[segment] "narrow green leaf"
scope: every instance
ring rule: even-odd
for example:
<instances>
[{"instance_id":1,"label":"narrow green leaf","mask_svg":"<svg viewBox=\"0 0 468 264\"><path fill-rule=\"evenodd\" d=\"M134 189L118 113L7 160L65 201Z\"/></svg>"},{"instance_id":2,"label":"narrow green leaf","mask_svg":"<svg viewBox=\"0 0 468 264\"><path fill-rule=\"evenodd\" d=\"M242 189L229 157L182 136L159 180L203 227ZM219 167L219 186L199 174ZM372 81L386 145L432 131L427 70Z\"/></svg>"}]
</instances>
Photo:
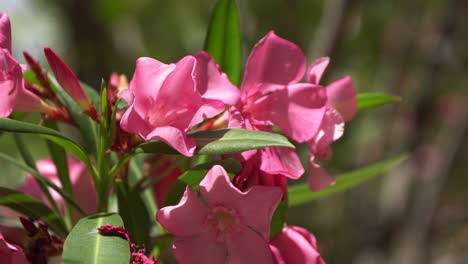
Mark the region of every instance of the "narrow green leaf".
<instances>
[{"instance_id":1,"label":"narrow green leaf","mask_svg":"<svg viewBox=\"0 0 468 264\"><path fill-rule=\"evenodd\" d=\"M397 96L381 93L362 93L364 94L359 94L357 95L357 99L358 111L366 110L366 109L378 107L383 105L391 103L400 102L401 98Z\"/></svg>"},{"instance_id":2,"label":"narrow green leaf","mask_svg":"<svg viewBox=\"0 0 468 264\"><path fill-rule=\"evenodd\" d=\"M76 143L62 134L54 130L48 128L33 124L25 122L4 118L0 118L0 131L4 131L16 133L21 133L38 134L45 138L50 140L54 142L63 147L79 160L83 162L94 177L98 177L96 171L88 157L85 151Z\"/></svg>"},{"instance_id":3,"label":"narrow green leaf","mask_svg":"<svg viewBox=\"0 0 468 264\"><path fill-rule=\"evenodd\" d=\"M64 223L57 214L39 200L24 193L14 190L3 187L0 187L0 205L5 206L13 210L33 219L39 219L43 221L47 224L51 231L55 233L60 237L64 238L68 233L67 229Z\"/></svg>"},{"instance_id":4,"label":"narrow green leaf","mask_svg":"<svg viewBox=\"0 0 468 264\"><path fill-rule=\"evenodd\" d=\"M241 40L240 27L239 12L235 0L219 0L216 5L213 11L205 42L205 50L214 57L215 61L219 64L221 68L228 76L232 83L238 86L241 72Z\"/></svg>"},{"instance_id":5,"label":"narrow green leaf","mask_svg":"<svg viewBox=\"0 0 468 264\"><path fill-rule=\"evenodd\" d=\"M195 138L197 142L198 154L214 155L218 154L239 153L248 150L266 147L285 147L294 148L294 145L291 144L286 137L278 134L258 131L239 129L221 129L217 130L201 131L189 135L190 137Z\"/></svg>"},{"instance_id":6,"label":"narrow green leaf","mask_svg":"<svg viewBox=\"0 0 468 264\"><path fill-rule=\"evenodd\" d=\"M47 139L46 143L49 150L50 155L53 161L57 171L57 174L61 183L63 189L69 196L73 197L72 186L69 173L69 169L66 151L59 145ZM67 204L68 220L67 224L71 223L74 218L74 211L71 205ZM58 129L57 123L50 121L46 121L45 126L49 128L57 131Z\"/></svg>"},{"instance_id":7,"label":"narrow green leaf","mask_svg":"<svg viewBox=\"0 0 468 264\"><path fill-rule=\"evenodd\" d=\"M62 264L75 264L80 263L85 264L128 264L130 260L130 249L127 241L121 237L115 236L105 236L100 234L98 228L106 224L110 224L116 226L123 226L122 220L118 214L108 213L90 216L89 216L80 220L70 233L65 241L62 258Z\"/></svg>"},{"instance_id":8,"label":"narrow green leaf","mask_svg":"<svg viewBox=\"0 0 468 264\"><path fill-rule=\"evenodd\" d=\"M371 179L379 175L397 165L407 158L407 154L402 156L373 164L367 167L354 171L336 176L336 183L333 185L317 192L310 191L308 184L300 184L291 186L288 191L289 206L294 206L325 197L332 194L345 191L353 187Z\"/></svg>"},{"instance_id":9,"label":"narrow green leaf","mask_svg":"<svg viewBox=\"0 0 468 264\"><path fill-rule=\"evenodd\" d=\"M116 181L116 189L119 213L123 220L127 231L130 233L133 243L138 244L144 244L149 249L151 223L150 221L153 217L149 215L149 213L138 191L137 192L126 183L120 180Z\"/></svg>"},{"instance_id":10,"label":"narrow green leaf","mask_svg":"<svg viewBox=\"0 0 468 264\"><path fill-rule=\"evenodd\" d=\"M109 139L108 126L109 128L108 119L107 94L107 91L104 80L102 81L101 90L101 95L99 131L99 135L97 153L97 164L99 175L100 180L97 186L99 191L98 193L99 207L99 212L106 212L108 205L109 194L111 187L113 178L111 178L109 174L109 170L110 156L108 152Z\"/></svg>"}]
</instances>

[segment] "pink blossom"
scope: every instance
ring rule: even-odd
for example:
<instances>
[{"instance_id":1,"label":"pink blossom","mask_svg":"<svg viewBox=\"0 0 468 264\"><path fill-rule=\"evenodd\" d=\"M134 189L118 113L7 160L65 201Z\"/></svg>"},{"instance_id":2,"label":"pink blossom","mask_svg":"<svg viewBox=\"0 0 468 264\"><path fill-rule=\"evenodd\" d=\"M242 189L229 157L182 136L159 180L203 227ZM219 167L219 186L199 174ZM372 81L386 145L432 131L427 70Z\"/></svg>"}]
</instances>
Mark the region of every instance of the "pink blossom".
<instances>
[{"instance_id":1,"label":"pink blossom","mask_svg":"<svg viewBox=\"0 0 468 264\"><path fill-rule=\"evenodd\" d=\"M271 240L270 246L277 264L325 264L325 262L318 251L317 247L316 238L309 232L303 228L295 226L285 226L282 231Z\"/></svg>"},{"instance_id":2,"label":"pink blossom","mask_svg":"<svg viewBox=\"0 0 468 264\"><path fill-rule=\"evenodd\" d=\"M94 118L97 118L97 114L95 109L89 100L82 87L78 79L71 69L65 63L51 48L45 47L44 52L46 57L49 65L61 87L71 96L86 113L90 115Z\"/></svg>"},{"instance_id":3,"label":"pink blossom","mask_svg":"<svg viewBox=\"0 0 468 264\"><path fill-rule=\"evenodd\" d=\"M343 135L345 122L351 120L357 111L357 100L350 75L345 77L337 80L326 86L327 100L326 107L326 111L319 131L314 138L309 141L310 151L310 156L309 183L311 190L316 191L335 183L335 179L328 174L325 169L321 168L316 160L327 160L332 156L330 145L337 140ZM308 81L313 84L318 84L329 62L327 57L317 59L311 66L308 75Z\"/></svg>"},{"instance_id":4,"label":"pink blossom","mask_svg":"<svg viewBox=\"0 0 468 264\"><path fill-rule=\"evenodd\" d=\"M274 32L270 32L256 44L247 61L245 73L241 88L241 98L236 106L230 109L229 127L234 127L271 132L271 126L277 126L288 136L297 142L304 142L313 138L320 128L325 113L326 96L325 89L317 84L305 83L299 83L305 73L306 61L304 54L298 46L291 42L279 37ZM264 173L282 175L296 180L303 174L304 170L297 155L293 150L282 148L270 148L246 152L241 155L246 162L253 153L260 152L260 168Z\"/></svg>"},{"instance_id":5,"label":"pink blossom","mask_svg":"<svg viewBox=\"0 0 468 264\"><path fill-rule=\"evenodd\" d=\"M73 198L82 209L87 213L92 214L97 212L97 198L94 186L93 185L91 176L86 169L85 165L75 159L69 158L68 161L69 171L73 192ZM28 175L25 183L17 189L41 200L50 206L48 200L42 191L34 177L32 175ZM61 185L54 162L51 160L41 160L36 163L39 172L60 187ZM55 191L51 190L51 193L54 199L61 208L64 209L65 203L62 197ZM77 211L75 218L78 220L81 216Z\"/></svg>"},{"instance_id":6,"label":"pink blossom","mask_svg":"<svg viewBox=\"0 0 468 264\"><path fill-rule=\"evenodd\" d=\"M204 51L200 51L194 56L197 60L197 70L195 75L197 84L197 88L203 98L205 98L224 101L223 102L228 105L234 105L238 102L240 95L239 89L230 82L226 74L221 71L219 67L214 60L208 53Z\"/></svg>"},{"instance_id":7,"label":"pink blossom","mask_svg":"<svg viewBox=\"0 0 468 264\"><path fill-rule=\"evenodd\" d=\"M196 71L196 59L192 56L187 56L176 63L167 65L150 58L138 58L135 72L128 89L119 94L131 105L122 117L120 125L127 132L136 134L147 140L162 140L185 156L193 156L196 145L195 140L187 137L187 132L195 125L222 112L225 107L222 101L203 98L198 91L195 75Z\"/></svg>"},{"instance_id":8,"label":"pink blossom","mask_svg":"<svg viewBox=\"0 0 468 264\"><path fill-rule=\"evenodd\" d=\"M41 110L45 111L45 105L37 96L25 89L23 81L23 72L24 68L11 54L11 28L9 19L7 15L3 13L0 13L0 117L8 117L13 111L28 112L33 112Z\"/></svg>"},{"instance_id":9,"label":"pink blossom","mask_svg":"<svg viewBox=\"0 0 468 264\"><path fill-rule=\"evenodd\" d=\"M0 234L0 258L4 264L25 264L29 263L21 247L16 246L7 242L3 236L1 232Z\"/></svg>"},{"instance_id":10,"label":"pink blossom","mask_svg":"<svg viewBox=\"0 0 468 264\"><path fill-rule=\"evenodd\" d=\"M241 88L241 100L236 106L240 112L255 127L276 125L287 135L298 142L304 142L314 137L320 127L325 110L326 96L324 88L315 84L305 83L298 83L305 73L305 57L300 48L293 43L279 37L274 32L270 32L256 44L247 61L245 73Z\"/></svg>"},{"instance_id":11,"label":"pink blossom","mask_svg":"<svg viewBox=\"0 0 468 264\"><path fill-rule=\"evenodd\" d=\"M180 263L227 263L249 263L273 263L273 257L268 246L271 217L281 198L281 191L277 187L255 186L244 192L240 191L232 185L226 172L221 166L214 166L200 184L200 194L187 187L183 197L178 205L165 207L157 211L156 218L161 225L176 237L173 246L173 253Z\"/></svg>"}]
</instances>

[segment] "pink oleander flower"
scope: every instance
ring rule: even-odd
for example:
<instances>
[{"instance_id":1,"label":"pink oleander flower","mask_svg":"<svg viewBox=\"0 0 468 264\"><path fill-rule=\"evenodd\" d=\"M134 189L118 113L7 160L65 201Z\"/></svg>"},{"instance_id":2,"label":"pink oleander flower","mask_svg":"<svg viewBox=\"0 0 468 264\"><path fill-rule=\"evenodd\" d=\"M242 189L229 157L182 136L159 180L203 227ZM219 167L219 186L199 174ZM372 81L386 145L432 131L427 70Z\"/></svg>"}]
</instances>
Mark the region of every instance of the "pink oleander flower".
<instances>
[{"instance_id":1,"label":"pink oleander flower","mask_svg":"<svg viewBox=\"0 0 468 264\"><path fill-rule=\"evenodd\" d=\"M30 263L27 259L24 253L22 248L16 245L11 244L6 241L1 232L0 235L0 258L4 264L26 264Z\"/></svg>"},{"instance_id":2,"label":"pink oleander flower","mask_svg":"<svg viewBox=\"0 0 468 264\"><path fill-rule=\"evenodd\" d=\"M233 127L271 132L271 126L277 126L288 136L297 142L305 142L314 137L320 128L325 112L326 96L325 89L317 84L307 83L299 83L305 73L306 61L304 54L298 46L291 42L279 37L274 32L270 32L257 43L249 56L241 88L241 97L236 106L230 109L229 127ZM303 174L304 170L297 155L294 150L283 148L268 148L255 151L261 152L260 169L269 174L277 174L276 177L285 176L296 180ZM242 154L243 160L247 161L254 151L250 151ZM281 162L286 156L288 162Z\"/></svg>"},{"instance_id":3,"label":"pink oleander flower","mask_svg":"<svg viewBox=\"0 0 468 264\"><path fill-rule=\"evenodd\" d=\"M244 76L241 86L241 100L236 106L242 116L250 122L254 129L261 130L263 126L277 126L287 135L295 141L304 142L311 139L317 133L324 115L326 99L325 89L317 84L307 83L299 83L305 73L306 59L300 48L293 43L277 36L274 32L270 32L256 44L248 59Z\"/></svg>"},{"instance_id":4,"label":"pink oleander flower","mask_svg":"<svg viewBox=\"0 0 468 264\"><path fill-rule=\"evenodd\" d=\"M310 157L309 183L311 190L316 191L335 183L335 179L328 174L317 162L317 160L328 160L332 155L330 145L337 140L343 135L345 122L350 121L354 116L357 110L357 101L354 87L350 76L345 77L337 80L326 86L327 100L326 107L326 111L319 131L313 139L309 141ZM316 60L311 66L308 75L308 81L313 84L318 84L329 62L328 58L324 57Z\"/></svg>"},{"instance_id":5,"label":"pink oleander flower","mask_svg":"<svg viewBox=\"0 0 468 264\"><path fill-rule=\"evenodd\" d=\"M46 57L49 65L57 80L60 85L78 104L82 108L84 112L91 116L92 118L97 119L97 113L93 105L89 100L77 77L64 61L50 48L46 47L44 51Z\"/></svg>"},{"instance_id":6,"label":"pink oleander flower","mask_svg":"<svg viewBox=\"0 0 468 264\"><path fill-rule=\"evenodd\" d=\"M244 192L240 191L232 185L226 172L222 167L216 165L208 173L199 186L200 194L188 187L178 205L165 207L159 210L156 215L157 221L172 234L176 237L172 249L174 255L180 263L203 263L207 264L230 263L273 263L273 257L268 245L271 218L281 198L281 192L279 188L263 186L255 186Z\"/></svg>"},{"instance_id":7,"label":"pink oleander flower","mask_svg":"<svg viewBox=\"0 0 468 264\"><path fill-rule=\"evenodd\" d=\"M97 198L91 175L88 172L84 164L72 158L68 158L69 173L73 191L73 198L82 209L87 213L92 214L97 212ZM43 193L36 180L32 175L28 175L25 183L18 187L18 190L28 194L39 199L50 206L49 201ZM60 187L61 185L54 162L51 160L41 160L36 163L39 172ZM59 206L60 208L65 209L65 202L61 196L56 192L50 189L52 196ZM75 217L76 221L83 216L78 212L76 212Z\"/></svg>"},{"instance_id":8,"label":"pink oleander flower","mask_svg":"<svg viewBox=\"0 0 468 264\"><path fill-rule=\"evenodd\" d=\"M151 58L138 58L136 65L136 69L128 89L121 92L120 96L128 102L129 107L122 117L120 124L125 131L136 134L147 140L160 140L166 143L185 156L193 156L196 146L195 139L187 138L187 132L194 126L209 118L216 116L224 110L225 106L222 101L203 98L198 91L203 90L197 86L196 78L197 66L196 58L192 56L186 56L176 63L167 65Z\"/></svg>"},{"instance_id":9,"label":"pink oleander flower","mask_svg":"<svg viewBox=\"0 0 468 264\"><path fill-rule=\"evenodd\" d=\"M36 95L25 89L24 85L23 74L24 66L18 63L18 62L11 54L11 27L9 19L7 15L3 13L0 13L0 117L8 117L13 111L28 112L47 112L47 106Z\"/></svg>"},{"instance_id":10,"label":"pink oleander flower","mask_svg":"<svg viewBox=\"0 0 468 264\"><path fill-rule=\"evenodd\" d=\"M303 228L295 226L287 226L270 241L270 247L276 260L276 264L325 264L325 262L318 251L316 239L309 231Z\"/></svg>"}]
</instances>

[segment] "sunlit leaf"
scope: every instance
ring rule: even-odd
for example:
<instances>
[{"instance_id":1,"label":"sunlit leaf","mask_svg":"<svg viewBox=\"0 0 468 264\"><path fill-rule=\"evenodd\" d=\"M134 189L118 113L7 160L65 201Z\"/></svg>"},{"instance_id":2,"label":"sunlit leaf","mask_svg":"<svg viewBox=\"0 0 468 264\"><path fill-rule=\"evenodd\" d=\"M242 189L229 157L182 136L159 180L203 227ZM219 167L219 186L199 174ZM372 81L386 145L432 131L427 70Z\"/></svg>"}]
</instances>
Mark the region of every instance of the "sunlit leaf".
<instances>
[{"instance_id":1,"label":"sunlit leaf","mask_svg":"<svg viewBox=\"0 0 468 264\"><path fill-rule=\"evenodd\" d=\"M67 264L85 263L88 264L128 264L130 260L130 249L127 241L121 237L115 236L104 236L99 233L98 228L106 224L110 224L116 226L123 226L123 222L118 214L110 213L89 216L80 220L74 227L65 241L62 258L62 263Z\"/></svg>"},{"instance_id":2,"label":"sunlit leaf","mask_svg":"<svg viewBox=\"0 0 468 264\"><path fill-rule=\"evenodd\" d=\"M228 76L232 83L238 85L239 83L241 70L241 40L239 16L239 12L235 0L219 0L216 5L213 11L210 23L205 41L205 45L204 49L211 55L212 55L221 68Z\"/></svg>"}]
</instances>

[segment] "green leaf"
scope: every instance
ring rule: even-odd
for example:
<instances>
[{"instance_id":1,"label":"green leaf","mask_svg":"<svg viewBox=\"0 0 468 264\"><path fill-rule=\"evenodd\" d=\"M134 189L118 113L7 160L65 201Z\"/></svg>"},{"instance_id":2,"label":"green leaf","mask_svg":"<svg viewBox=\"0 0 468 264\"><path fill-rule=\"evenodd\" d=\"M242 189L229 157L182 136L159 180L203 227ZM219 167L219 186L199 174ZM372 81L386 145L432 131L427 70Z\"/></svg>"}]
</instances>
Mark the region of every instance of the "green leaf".
<instances>
[{"instance_id":1,"label":"green leaf","mask_svg":"<svg viewBox=\"0 0 468 264\"><path fill-rule=\"evenodd\" d=\"M285 147L294 148L294 145L291 144L286 137L278 134L258 131L239 129L220 129L218 130L200 131L189 135L190 137L195 138L197 142L198 154L215 155L219 154L238 153L248 150L257 149L265 147Z\"/></svg>"},{"instance_id":2,"label":"green leaf","mask_svg":"<svg viewBox=\"0 0 468 264\"><path fill-rule=\"evenodd\" d=\"M149 213L138 191L137 192L126 183L120 180L116 181L116 189L119 213L121 215L126 227L126 230L130 233L133 243L138 244L145 244L146 248L149 248L151 223L150 221L153 217L149 215Z\"/></svg>"},{"instance_id":3,"label":"green leaf","mask_svg":"<svg viewBox=\"0 0 468 264\"><path fill-rule=\"evenodd\" d=\"M273 215L270 230L270 237L272 238L278 234L279 233L280 233L284 226L286 221L288 208L288 200L286 199L282 201L281 201L277 208L276 209Z\"/></svg>"},{"instance_id":4,"label":"green leaf","mask_svg":"<svg viewBox=\"0 0 468 264\"><path fill-rule=\"evenodd\" d=\"M226 73L233 84L238 85L239 83L241 71L241 40L239 14L235 0L219 0L216 5L213 11L205 42L204 48L208 53L212 55L223 71Z\"/></svg>"},{"instance_id":5,"label":"green leaf","mask_svg":"<svg viewBox=\"0 0 468 264\"><path fill-rule=\"evenodd\" d=\"M0 131L4 131L16 133L21 133L38 134L47 139L52 141L57 144L63 147L79 160L83 162L94 177L98 177L96 171L88 157L85 151L76 143L62 134L54 130L48 128L33 124L25 122L4 118L0 118Z\"/></svg>"},{"instance_id":6,"label":"green leaf","mask_svg":"<svg viewBox=\"0 0 468 264\"><path fill-rule=\"evenodd\" d=\"M24 215L33 219L39 219L45 222L51 230L60 237L64 238L68 233L67 229L64 223L61 218L47 206L39 200L24 193L14 190L3 187L0 187L0 205L5 206Z\"/></svg>"},{"instance_id":7,"label":"green leaf","mask_svg":"<svg viewBox=\"0 0 468 264\"><path fill-rule=\"evenodd\" d=\"M235 153L242 152L248 150L257 149L265 147L285 147L294 148L294 145L289 142L286 137L278 134L258 131L239 129L221 129L217 130L201 131L191 133L187 136L196 139L197 145L197 154L208 155L213 155ZM148 141L137 146L136 152L168 154L177 154L176 151L161 141Z\"/></svg>"},{"instance_id":8,"label":"green leaf","mask_svg":"<svg viewBox=\"0 0 468 264\"><path fill-rule=\"evenodd\" d=\"M353 187L371 179L379 175L397 165L407 158L407 154L402 156L373 164L367 167L354 171L336 176L336 183L333 185L317 192L310 191L308 183L294 185L288 189L289 206L294 206L325 197L332 194L345 191Z\"/></svg>"},{"instance_id":9,"label":"green leaf","mask_svg":"<svg viewBox=\"0 0 468 264\"><path fill-rule=\"evenodd\" d=\"M84 264L128 264L130 260L130 249L127 241L121 237L115 236L104 236L99 233L98 228L106 224L110 224L118 227L123 225L122 220L118 214L106 213L86 217L80 220L70 233L65 241L62 258L62 264L75 264L79 263Z\"/></svg>"},{"instance_id":10,"label":"green leaf","mask_svg":"<svg viewBox=\"0 0 468 264\"><path fill-rule=\"evenodd\" d=\"M357 99L358 111L366 110L366 109L378 107L386 104L391 103L400 102L401 98L400 97L387 94L379 93L362 93L364 94L359 94L357 95Z\"/></svg>"},{"instance_id":11,"label":"green leaf","mask_svg":"<svg viewBox=\"0 0 468 264\"><path fill-rule=\"evenodd\" d=\"M47 146L49 150L50 155L53 161L56 168L59 179L64 192L73 197L72 185L69 173L69 169L67 157L65 149L59 145L47 139ZM74 218L74 212L72 206L69 204L67 204L68 220L67 224L71 224ZM46 121L45 126L49 128L57 131L58 129L57 123L50 121Z\"/></svg>"}]
</instances>

